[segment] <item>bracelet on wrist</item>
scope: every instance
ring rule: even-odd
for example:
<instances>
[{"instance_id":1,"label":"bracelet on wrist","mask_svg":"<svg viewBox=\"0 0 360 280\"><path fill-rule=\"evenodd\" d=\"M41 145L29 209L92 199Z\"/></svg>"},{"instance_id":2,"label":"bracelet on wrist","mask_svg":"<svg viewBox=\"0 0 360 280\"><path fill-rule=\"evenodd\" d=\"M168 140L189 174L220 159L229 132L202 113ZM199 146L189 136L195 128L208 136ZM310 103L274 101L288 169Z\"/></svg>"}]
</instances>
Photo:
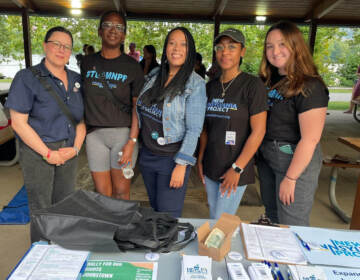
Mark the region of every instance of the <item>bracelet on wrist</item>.
<instances>
[{"instance_id":1,"label":"bracelet on wrist","mask_svg":"<svg viewBox=\"0 0 360 280\"><path fill-rule=\"evenodd\" d=\"M296 183L297 179L292 178L287 175L285 175L286 178L291 181L295 181Z\"/></svg>"},{"instance_id":2,"label":"bracelet on wrist","mask_svg":"<svg viewBox=\"0 0 360 280\"><path fill-rule=\"evenodd\" d=\"M44 158L43 159L46 161L50 158L52 150L48 149L47 155L42 157Z\"/></svg>"}]
</instances>

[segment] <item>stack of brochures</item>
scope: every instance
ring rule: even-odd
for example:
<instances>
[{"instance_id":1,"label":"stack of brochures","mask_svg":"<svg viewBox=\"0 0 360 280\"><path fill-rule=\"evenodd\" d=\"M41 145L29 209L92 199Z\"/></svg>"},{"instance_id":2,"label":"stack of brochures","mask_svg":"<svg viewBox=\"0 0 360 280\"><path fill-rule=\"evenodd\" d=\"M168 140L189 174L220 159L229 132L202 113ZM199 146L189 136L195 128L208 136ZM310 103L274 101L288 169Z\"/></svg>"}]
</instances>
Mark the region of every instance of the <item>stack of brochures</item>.
<instances>
[{"instance_id":1,"label":"stack of brochures","mask_svg":"<svg viewBox=\"0 0 360 280\"><path fill-rule=\"evenodd\" d=\"M211 280L212 278L211 269L212 263L212 259L206 256L196 256L184 255L183 258L182 263L182 267L181 280Z\"/></svg>"},{"instance_id":2,"label":"stack of brochures","mask_svg":"<svg viewBox=\"0 0 360 280\"><path fill-rule=\"evenodd\" d=\"M75 280L79 278L86 264L89 255L89 251L78 251L65 249L57 245L50 245L42 243L35 243L27 253L8 278L8 280L50 280L55 280L59 279L66 280Z\"/></svg>"},{"instance_id":3,"label":"stack of brochures","mask_svg":"<svg viewBox=\"0 0 360 280\"><path fill-rule=\"evenodd\" d=\"M327 280L326 274L325 273L321 267L317 266L313 266L293 265L289 265L289 272L291 276L291 279L296 280L310 279L313 280Z\"/></svg>"}]
</instances>

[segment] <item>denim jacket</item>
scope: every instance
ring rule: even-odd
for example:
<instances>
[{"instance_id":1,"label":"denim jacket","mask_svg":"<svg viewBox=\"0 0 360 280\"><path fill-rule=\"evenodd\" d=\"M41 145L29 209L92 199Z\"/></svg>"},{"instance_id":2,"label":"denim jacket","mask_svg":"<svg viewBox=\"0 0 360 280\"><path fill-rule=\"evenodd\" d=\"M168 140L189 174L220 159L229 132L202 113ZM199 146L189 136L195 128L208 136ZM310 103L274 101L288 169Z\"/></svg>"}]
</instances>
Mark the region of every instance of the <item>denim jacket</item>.
<instances>
[{"instance_id":1,"label":"denim jacket","mask_svg":"<svg viewBox=\"0 0 360 280\"><path fill-rule=\"evenodd\" d=\"M177 95L170 103L169 97L165 97L162 118L165 144L169 144L182 141L182 144L180 149L174 158L176 163L184 165L195 165L196 159L193 155L196 148L198 139L202 130L206 108L207 101L205 83L204 79L194 72L192 72L185 86L184 94ZM153 86L159 72L159 68L157 68L152 70L146 78L145 85L141 91L138 99L149 89ZM139 122L139 126L141 129L141 120L138 108L137 111Z\"/></svg>"}]
</instances>

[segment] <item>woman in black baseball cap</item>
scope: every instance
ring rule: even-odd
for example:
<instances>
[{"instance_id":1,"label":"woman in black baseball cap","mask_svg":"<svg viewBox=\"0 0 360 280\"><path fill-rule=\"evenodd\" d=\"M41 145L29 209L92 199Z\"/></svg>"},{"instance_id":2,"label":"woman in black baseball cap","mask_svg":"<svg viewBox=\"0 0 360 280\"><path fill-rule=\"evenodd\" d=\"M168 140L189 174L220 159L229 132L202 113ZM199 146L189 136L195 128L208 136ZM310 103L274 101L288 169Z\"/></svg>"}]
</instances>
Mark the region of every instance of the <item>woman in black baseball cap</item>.
<instances>
[{"instance_id":1,"label":"woman in black baseball cap","mask_svg":"<svg viewBox=\"0 0 360 280\"><path fill-rule=\"evenodd\" d=\"M223 212L235 214L247 185L255 182L253 158L265 134L267 102L264 85L260 79L247 73L241 71L240 66L246 51L245 44L245 38L242 32L236 29L230 28L219 34L214 41L217 62L221 69L221 76L211 81L207 85L208 104L205 119L204 129L200 138L200 145L198 163L199 175L206 187L210 213L210 218L219 218Z\"/></svg>"}]
</instances>

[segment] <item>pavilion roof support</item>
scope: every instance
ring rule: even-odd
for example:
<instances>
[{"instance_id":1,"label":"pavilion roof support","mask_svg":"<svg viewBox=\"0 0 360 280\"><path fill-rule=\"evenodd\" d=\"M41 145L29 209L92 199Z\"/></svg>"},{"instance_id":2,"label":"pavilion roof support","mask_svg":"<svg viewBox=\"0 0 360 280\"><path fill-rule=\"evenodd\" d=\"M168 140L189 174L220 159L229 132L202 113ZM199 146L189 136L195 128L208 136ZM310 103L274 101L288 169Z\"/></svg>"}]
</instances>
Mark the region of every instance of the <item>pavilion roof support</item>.
<instances>
[{"instance_id":1,"label":"pavilion roof support","mask_svg":"<svg viewBox=\"0 0 360 280\"><path fill-rule=\"evenodd\" d=\"M309 48L312 55L314 54L315 42L316 42L317 26L317 21L315 20L311 20L310 25L308 41L309 45Z\"/></svg>"},{"instance_id":2,"label":"pavilion roof support","mask_svg":"<svg viewBox=\"0 0 360 280\"><path fill-rule=\"evenodd\" d=\"M312 19L319 19L325 16L337 6L345 0L322 0L322 1L318 3L318 4L311 8L311 10L308 14L307 19L311 20Z\"/></svg>"},{"instance_id":3,"label":"pavilion roof support","mask_svg":"<svg viewBox=\"0 0 360 280\"><path fill-rule=\"evenodd\" d=\"M27 8L30 12L34 12L36 9L33 3L29 0L10 0L20 8Z\"/></svg>"},{"instance_id":4,"label":"pavilion roof support","mask_svg":"<svg viewBox=\"0 0 360 280\"><path fill-rule=\"evenodd\" d=\"M114 5L117 11L123 12L122 13L126 16L127 15L126 10L126 1L124 0L113 0Z\"/></svg>"},{"instance_id":5,"label":"pavilion roof support","mask_svg":"<svg viewBox=\"0 0 360 280\"><path fill-rule=\"evenodd\" d=\"M24 48L25 62L26 68L32 66L32 56L31 45L30 28L29 11L27 8L23 8L22 11L22 18L23 36Z\"/></svg>"},{"instance_id":6,"label":"pavilion roof support","mask_svg":"<svg viewBox=\"0 0 360 280\"><path fill-rule=\"evenodd\" d=\"M214 11L214 16L213 14L214 22L214 39L219 34L220 26L220 18L223 13L224 9L225 9L228 2L228 0L216 0ZM213 55L212 60L214 62L216 58L215 57L215 51L213 51Z\"/></svg>"}]
</instances>

